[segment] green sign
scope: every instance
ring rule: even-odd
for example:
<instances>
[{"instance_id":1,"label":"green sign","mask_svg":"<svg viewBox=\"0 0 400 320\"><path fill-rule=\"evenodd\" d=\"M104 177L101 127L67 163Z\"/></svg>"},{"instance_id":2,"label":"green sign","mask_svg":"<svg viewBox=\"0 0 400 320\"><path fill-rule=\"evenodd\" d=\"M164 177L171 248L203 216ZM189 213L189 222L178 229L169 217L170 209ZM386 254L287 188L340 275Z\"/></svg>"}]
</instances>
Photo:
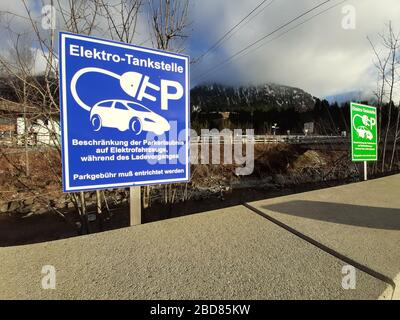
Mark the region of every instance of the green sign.
<instances>
[{"instance_id":1,"label":"green sign","mask_svg":"<svg viewBox=\"0 0 400 320\"><path fill-rule=\"evenodd\" d=\"M367 161L377 161L378 150L377 139L377 108L354 103L351 103L351 128L352 156L352 160L356 162Z\"/></svg>"}]
</instances>

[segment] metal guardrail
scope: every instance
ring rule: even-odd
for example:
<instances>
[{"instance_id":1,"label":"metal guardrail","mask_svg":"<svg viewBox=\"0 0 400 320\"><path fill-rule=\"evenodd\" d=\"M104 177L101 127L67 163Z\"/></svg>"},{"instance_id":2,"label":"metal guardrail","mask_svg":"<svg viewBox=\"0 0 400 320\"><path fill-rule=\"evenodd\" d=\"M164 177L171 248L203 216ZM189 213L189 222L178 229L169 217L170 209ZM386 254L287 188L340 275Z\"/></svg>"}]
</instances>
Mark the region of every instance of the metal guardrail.
<instances>
[{"instance_id":1,"label":"metal guardrail","mask_svg":"<svg viewBox=\"0 0 400 320\"><path fill-rule=\"evenodd\" d=\"M244 135L240 136L227 136L220 135L216 136L205 136L191 137L190 141L192 145L213 144L245 144L249 143L258 144L278 144L278 143L302 145L311 144L342 144L349 143L349 139L342 136L322 136L286 135L262 135L248 136ZM0 139L0 147L13 149L14 153L19 153L18 149L25 149L24 137L17 138L13 137ZM27 148L30 150L43 150L44 148L51 147L51 145L39 142L35 143L29 139Z\"/></svg>"},{"instance_id":2,"label":"metal guardrail","mask_svg":"<svg viewBox=\"0 0 400 320\"><path fill-rule=\"evenodd\" d=\"M348 143L349 139L345 137L341 136L315 136L293 135L283 135L278 136L268 135L258 135L254 136L234 136L236 137L228 136L200 136L195 138L191 138L191 144L211 144L215 143L224 144L244 144L248 143L261 144L275 144L279 143L294 144L326 144L330 143L335 144L344 143Z\"/></svg>"}]
</instances>

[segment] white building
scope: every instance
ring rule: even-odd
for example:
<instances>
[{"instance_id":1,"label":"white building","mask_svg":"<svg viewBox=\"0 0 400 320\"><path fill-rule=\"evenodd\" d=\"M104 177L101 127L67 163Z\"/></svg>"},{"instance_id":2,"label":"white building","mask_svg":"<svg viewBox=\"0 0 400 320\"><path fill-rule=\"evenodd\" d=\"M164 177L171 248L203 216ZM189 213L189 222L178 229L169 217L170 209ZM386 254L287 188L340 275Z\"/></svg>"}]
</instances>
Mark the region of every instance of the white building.
<instances>
[{"instance_id":1,"label":"white building","mask_svg":"<svg viewBox=\"0 0 400 320\"><path fill-rule=\"evenodd\" d=\"M45 146L54 146L60 143L61 130L60 126L59 121L51 119L47 120L36 119L33 123L28 124L27 130L25 130L25 121L23 117L17 117L17 128L18 144L23 144L25 132L29 133L28 134L28 142L30 145Z\"/></svg>"}]
</instances>

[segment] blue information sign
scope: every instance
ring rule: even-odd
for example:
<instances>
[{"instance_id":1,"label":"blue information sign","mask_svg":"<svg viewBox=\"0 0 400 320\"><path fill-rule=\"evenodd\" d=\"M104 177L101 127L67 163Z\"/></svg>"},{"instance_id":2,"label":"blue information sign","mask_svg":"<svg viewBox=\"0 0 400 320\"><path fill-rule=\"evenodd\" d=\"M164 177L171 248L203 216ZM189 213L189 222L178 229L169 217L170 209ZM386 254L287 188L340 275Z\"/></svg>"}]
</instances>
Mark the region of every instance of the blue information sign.
<instances>
[{"instance_id":1,"label":"blue information sign","mask_svg":"<svg viewBox=\"0 0 400 320\"><path fill-rule=\"evenodd\" d=\"M59 40L60 95L62 138L63 188L67 192L168 183L189 181L189 147L189 58L185 56L126 44L68 33L60 32Z\"/></svg>"}]
</instances>

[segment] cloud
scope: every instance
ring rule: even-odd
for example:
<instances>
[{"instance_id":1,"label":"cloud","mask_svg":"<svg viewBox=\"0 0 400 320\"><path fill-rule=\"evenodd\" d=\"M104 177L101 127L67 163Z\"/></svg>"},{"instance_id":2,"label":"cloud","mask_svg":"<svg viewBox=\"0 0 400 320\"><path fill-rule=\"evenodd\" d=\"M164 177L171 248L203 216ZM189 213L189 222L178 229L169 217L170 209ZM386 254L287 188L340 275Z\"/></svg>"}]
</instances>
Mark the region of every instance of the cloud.
<instances>
[{"instance_id":1,"label":"cloud","mask_svg":"<svg viewBox=\"0 0 400 320\"><path fill-rule=\"evenodd\" d=\"M379 43L378 34L383 31L387 22L392 19L395 28L400 31L400 24L397 19L400 15L400 0L350 0L278 38L255 51L237 59L199 80L199 76L221 64L225 60L251 43L307 10L322 2L322 0L276 0L268 7L260 10L258 15L218 48L206 56L201 62L193 66L191 72L193 86L202 82L221 82L229 84L240 84L272 82L299 87L317 96L323 97L351 91L360 91L372 92L376 86L376 74L373 65L373 54L366 37L370 36L374 42ZM190 21L186 52L193 58L198 57L226 32L262 1L260 0L191 0ZM10 34L5 26L9 23L16 32L33 31L28 20L17 16L10 21L0 14L0 35L6 45ZM134 44L152 46L147 12L144 8L139 15ZM356 30L346 30L342 28L342 21L345 16L342 12L343 5L354 5L356 16ZM7 11L26 17L27 13L21 1L9 0L1 0L0 5L0 12ZM28 1L32 15L40 25L42 1ZM93 35L107 38L107 24L104 19L97 17L97 29ZM42 70L46 61L43 57L44 53L37 55L36 70ZM342 1L332 0L316 13ZM58 29L65 29L58 15L57 24ZM4 53L8 47L3 44L0 53ZM271 37L279 36L285 29ZM38 44L33 44L32 49L38 48ZM110 0L109 3L116 3L118 0ZM68 1L60 0L65 5Z\"/></svg>"},{"instance_id":2,"label":"cloud","mask_svg":"<svg viewBox=\"0 0 400 320\"><path fill-rule=\"evenodd\" d=\"M210 82L215 81L236 84L274 82L302 88L315 95L320 97L356 90L373 90L376 85L376 75L373 68L373 54L367 36L378 42L378 34L384 30L386 24L391 19L400 32L400 26L396 20L400 15L400 0L354 0L347 2L308 22L296 29L241 58L235 60L229 64L199 80L192 81L194 85L202 81ZM273 4L229 39L213 54L206 56L202 62L192 70L193 79L216 66L236 52L288 21L322 1L301 0L297 1L283 0L276 0ZM237 0L202 0L201 5L197 2L191 18L195 23L190 45L191 56L197 56L240 20L258 4L260 0L243 1ZM342 12L343 5L354 5L356 16L356 30L346 30L342 28L342 21L345 16ZM315 12L318 12L341 1L335 0Z\"/></svg>"},{"instance_id":3,"label":"cloud","mask_svg":"<svg viewBox=\"0 0 400 320\"><path fill-rule=\"evenodd\" d=\"M42 10L43 6L50 4L50 0L34 0L26 1L30 16L23 4L23 1L7 0L0 1L0 36L3 41L3 45L0 49L0 56L6 60L12 59L16 56L15 49L18 38L18 50L29 49L32 53L34 60L31 70L32 74L41 74L46 70L49 54L47 48L40 43L30 20L31 17L41 37L48 44L50 40L50 30L42 28ZM138 16L134 39L133 43L139 45L147 45L151 46L151 37L149 32L147 12L141 11ZM61 30L69 30L61 14L61 7L64 12L68 12L70 5L70 1L66 0L61 0L53 3L56 9L56 31ZM97 14L95 22L96 27L92 33L93 36L112 39L109 29L109 25L103 14ZM115 25L120 26L122 25L119 5L121 0L109 0L105 3L109 5ZM92 14L93 10L87 9L87 14ZM55 52L57 55L57 46L54 47ZM92 7L93 2L88 6ZM57 37L54 42L57 43Z\"/></svg>"}]
</instances>

